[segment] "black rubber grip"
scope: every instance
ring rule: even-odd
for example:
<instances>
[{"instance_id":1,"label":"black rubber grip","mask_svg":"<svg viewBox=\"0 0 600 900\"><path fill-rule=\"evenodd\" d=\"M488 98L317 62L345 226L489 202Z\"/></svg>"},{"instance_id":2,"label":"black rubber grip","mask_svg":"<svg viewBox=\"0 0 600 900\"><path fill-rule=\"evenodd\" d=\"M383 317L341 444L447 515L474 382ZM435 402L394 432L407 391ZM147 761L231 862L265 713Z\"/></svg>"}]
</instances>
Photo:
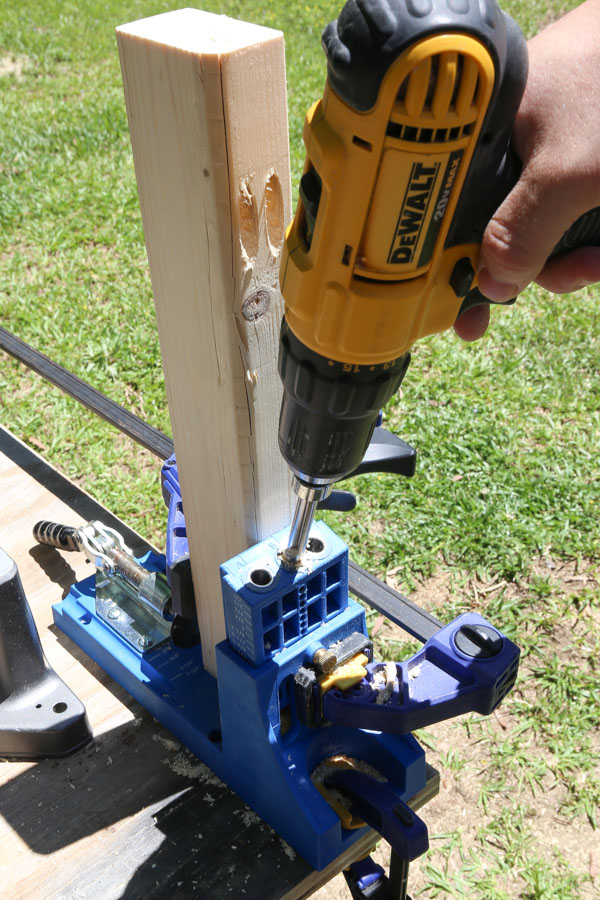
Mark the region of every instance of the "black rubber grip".
<instances>
[{"instance_id":1,"label":"black rubber grip","mask_svg":"<svg viewBox=\"0 0 600 900\"><path fill-rule=\"evenodd\" d=\"M579 248L586 246L600 246L600 206L590 210L577 219L565 233L550 255L550 259L554 258Z\"/></svg>"},{"instance_id":2,"label":"black rubber grip","mask_svg":"<svg viewBox=\"0 0 600 900\"><path fill-rule=\"evenodd\" d=\"M76 528L49 521L42 520L35 524L33 528L33 536L38 543L52 546L59 549L70 551L78 551L82 549L82 545Z\"/></svg>"},{"instance_id":3,"label":"black rubber grip","mask_svg":"<svg viewBox=\"0 0 600 900\"><path fill-rule=\"evenodd\" d=\"M431 35L452 32L471 35L486 45L494 58L497 69L504 69L507 44L505 27L508 19L499 8L496 0L349 0L342 9L337 19L326 26L321 40L327 57L329 83L339 97L352 107L363 112L373 107L376 102L381 84L388 71L398 57L416 43Z\"/></svg>"}]
</instances>

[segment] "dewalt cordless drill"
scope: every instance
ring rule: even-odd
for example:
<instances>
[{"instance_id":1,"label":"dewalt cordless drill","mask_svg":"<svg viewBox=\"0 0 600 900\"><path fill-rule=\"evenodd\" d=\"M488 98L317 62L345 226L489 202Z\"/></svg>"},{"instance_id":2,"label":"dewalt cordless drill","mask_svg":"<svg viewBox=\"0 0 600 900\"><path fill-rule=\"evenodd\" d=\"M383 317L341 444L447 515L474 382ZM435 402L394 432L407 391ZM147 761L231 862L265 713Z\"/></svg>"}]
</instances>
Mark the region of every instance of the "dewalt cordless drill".
<instances>
[{"instance_id":1,"label":"dewalt cordless drill","mask_svg":"<svg viewBox=\"0 0 600 900\"><path fill-rule=\"evenodd\" d=\"M332 484L356 469L369 443L380 409L399 388L409 364L409 349L418 338L451 328L462 310L485 300L477 289L476 268L479 246L488 221L517 180L521 166L510 145L511 131L527 78L527 47L519 27L493 0L348 0L337 20L326 27L321 40L327 57L327 80L323 97L309 110L303 130L307 153L296 214L287 234L279 276L286 309L281 331L279 370L284 389L279 428L279 447L294 475L298 501L284 563L297 566L304 550L316 504L326 496ZM594 242L600 233L599 209L572 227L557 250Z\"/></svg>"}]
</instances>

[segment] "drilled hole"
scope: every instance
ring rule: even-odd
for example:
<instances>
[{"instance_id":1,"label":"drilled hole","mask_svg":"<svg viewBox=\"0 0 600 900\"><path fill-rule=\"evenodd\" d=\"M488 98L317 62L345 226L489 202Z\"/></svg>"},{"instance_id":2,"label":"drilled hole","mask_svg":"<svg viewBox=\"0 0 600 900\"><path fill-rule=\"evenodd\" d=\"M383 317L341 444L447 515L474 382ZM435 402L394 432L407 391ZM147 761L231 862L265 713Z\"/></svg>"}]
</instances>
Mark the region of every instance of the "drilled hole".
<instances>
[{"instance_id":1,"label":"drilled hole","mask_svg":"<svg viewBox=\"0 0 600 900\"><path fill-rule=\"evenodd\" d=\"M273 578L271 573L266 569L259 568L254 570L250 574L250 578L251 582L257 586L263 587L268 585L272 582Z\"/></svg>"},{"instance_id":2,"label":"drilled hole","mask_svg":"<svg viewBox=\"0 0 600 900\"><path fill-rule=\"evenodd\" d=\"M213 743L222 743L222 734L219 729L215 729L210 731L208 735L209 741Z\"/></svg>"},{"instance_id":3,"label":"drilled hole","mask_svg":"<svg viewBox=\"0 0 600 900\"><path fill-rule=\"evenodd\" d=\"M273 172L268 178L265 189L265 214L268 240L273 249L278 250L283 241L285 228L285 218L282 187L277 174Z\"/></svg>"},{"instance_id":4,"label":"drilled hole","mask_svg":"<svg viewBox=\"0 0 600 900\"><path fill-rule=\"evenodd\" d=\"M257 205L250 181L247 179L241 179L239 188L238 199L238 205L240 238L243 248L249 258L252 259L256 257L258 250L258 234L259 230Z\"/></svg>"},{"instance_id":5,"label":"drilled hole","mask_svg":"<svg viewBox=\"0 0 600 900\"><path fill-rule=\"evenodd\" d=\"M67 704L64 702L59 702L53 705L53 711L58 714L65 712L67 709Z\"/></svg>"}]
</instances>

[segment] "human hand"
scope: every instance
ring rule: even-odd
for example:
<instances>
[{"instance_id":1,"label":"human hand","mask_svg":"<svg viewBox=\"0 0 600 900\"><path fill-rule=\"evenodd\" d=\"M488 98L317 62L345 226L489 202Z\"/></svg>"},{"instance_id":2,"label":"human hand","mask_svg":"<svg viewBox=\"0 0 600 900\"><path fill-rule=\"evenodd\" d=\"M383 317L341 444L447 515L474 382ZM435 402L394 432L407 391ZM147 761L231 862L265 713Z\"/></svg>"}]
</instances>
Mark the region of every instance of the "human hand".
<instances>
[{"instance_id":1,"label":"human hand","mask_svg":"<svg viewBox=\"0 0 600 900\"><path fill-rule=\"evenodd\" d=\"M529 41L529 75L523 99L515 121L513 134L515 151L523 163L522 173L515 187L496 212L484 234L480 251L478 277L480 291L492 300L503 302L517 295L532 281L555 293L569 292L600 280L600 247L583 247L548 262L548 257L564 233L579 216L600 204L600 0L588 0ZM489 318L488 306L479 306L466 311L456 322L455 332L465 340L475 340L485 332Z\"/></svg>"}]
</instances>

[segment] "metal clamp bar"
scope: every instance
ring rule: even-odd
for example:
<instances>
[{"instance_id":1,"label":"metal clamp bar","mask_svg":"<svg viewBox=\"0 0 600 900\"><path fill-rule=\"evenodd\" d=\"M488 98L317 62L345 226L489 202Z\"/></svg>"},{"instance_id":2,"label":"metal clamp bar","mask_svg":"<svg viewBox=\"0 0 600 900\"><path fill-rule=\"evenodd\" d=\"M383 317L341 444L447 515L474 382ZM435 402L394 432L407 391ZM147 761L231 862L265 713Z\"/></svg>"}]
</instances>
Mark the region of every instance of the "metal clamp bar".
<instances>
[{"instance_id":1,"label":"metal clamp bar","mask_svg":"<svg viewBox=\"0 0 600 900\"><path fill-rule=\"evenodd\" d=\"M443 627L443 623L434 616L414 603L404 596L390 587L355 563L350 560L349 565L349 589L357 597L385 616L406 631L413 637L424 643L432 637Z\"/></svg>"},{"instance_id":2,"label":"metal clamp bar","mask_svg":"<svg viewBox=\"0 0 600 900\"><path fill-rule=\"evenodd\" d=\"M0 326L0 348L30 368L131 438L162 459L168 458L174 451L173 441L158 429L150 425L69 371Z\"/></svg>"}]
</instances>

